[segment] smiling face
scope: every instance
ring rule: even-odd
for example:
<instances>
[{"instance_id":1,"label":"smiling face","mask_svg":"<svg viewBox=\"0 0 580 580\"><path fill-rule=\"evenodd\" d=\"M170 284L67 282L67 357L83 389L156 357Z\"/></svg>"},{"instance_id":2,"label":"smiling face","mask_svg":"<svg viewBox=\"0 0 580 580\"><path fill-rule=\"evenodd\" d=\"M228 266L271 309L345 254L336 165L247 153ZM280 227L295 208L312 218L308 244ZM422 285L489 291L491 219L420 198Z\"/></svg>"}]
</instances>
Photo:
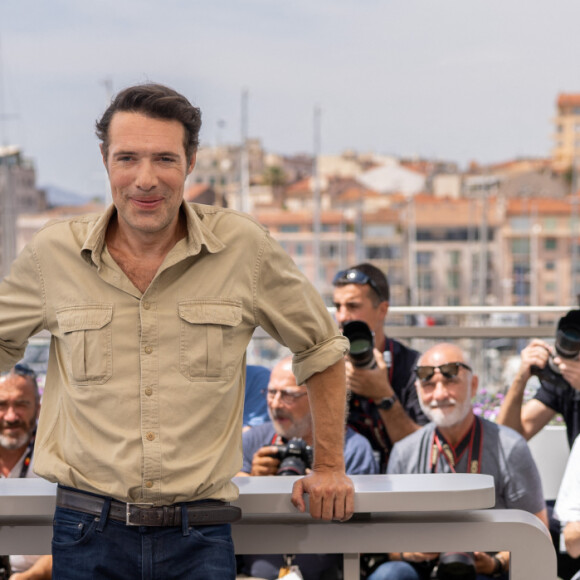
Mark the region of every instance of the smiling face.
<instances>
[{"instance_id":1,"label":"smiling face","mask_svg":"<svg viewBox=\"0 0 580 580\"><path fill-rule=\"evenodd\" d=\"M112 118L108 135L109 139L108 154L104 161L109 175L112 197L117 210L119 231L129 237L140 237L146 239L161 235L172 235L177 230L180 206L183 198L185 178L194 169L195 155L188 163L184 146L184 127L179 121L153 118L134 112L116 112Z\"/></svg>"},{"instance_id":2,"label":"smiling face","mask_svg":"<svg viewBox=\"0 0 580 580\"><path fill-rule=\"evenodd\" d=\"M12 374L0 377L0 447L10 450L19 449L27 445L34 430L39 412L39 407L34 388L29 379L19 375Z\"/></svg>"},{"instance_id":3,"label":"smiling face","mask_svg":"<svg viewBox=\"0 0 580 580\"><path fill-rule=\"evenodd\" d=\"M421 408L427 417L443 430L451 429L460 432L470 424L472 419L472 411L471 398L476 395L478 381L476 376L467 369L460 367L457 375L453 377L445 377L437 367L433 376L426 380L416 380L416 387ZM465 363L462 350L451 344L439 344L426 352L419 360L418 366L431 366L438 367L447 363L456 362Z\"/></svg>"}]
</instances>

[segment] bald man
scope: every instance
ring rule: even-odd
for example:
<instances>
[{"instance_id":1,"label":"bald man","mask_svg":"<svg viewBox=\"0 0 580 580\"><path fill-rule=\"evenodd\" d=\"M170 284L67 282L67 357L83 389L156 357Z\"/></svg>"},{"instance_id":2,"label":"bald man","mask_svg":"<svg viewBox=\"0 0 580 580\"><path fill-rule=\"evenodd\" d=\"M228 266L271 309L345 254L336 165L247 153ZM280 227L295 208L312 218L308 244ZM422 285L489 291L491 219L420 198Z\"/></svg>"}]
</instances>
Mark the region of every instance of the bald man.
<instances>
[{"instance_id":1,"label":"bald man","mask_svg":"<svg viewBox=\"0 0 580 580\"><path fill-rule=\"evenodd\" d=\"M502 509L510 508L523 510L533 513L548 527L547 515L539 473L523 437L512 429L493 423L475 415L471 402L478 389L478 378L462 350L454 344L440 343L425 352L417 361L415 386L420 405L432 422L395 444L388 465L388 474L419 473L480 473L494 476L496 500L495 508ZM440 555L404 552L390 555L390 561L383 564L369 576L369 580L389 580L393 578L409 580L424 580L429 576ZM509 578L509 552L495 553L475 552L474 556L477 578Z\"/></svg>"}]
</instances>

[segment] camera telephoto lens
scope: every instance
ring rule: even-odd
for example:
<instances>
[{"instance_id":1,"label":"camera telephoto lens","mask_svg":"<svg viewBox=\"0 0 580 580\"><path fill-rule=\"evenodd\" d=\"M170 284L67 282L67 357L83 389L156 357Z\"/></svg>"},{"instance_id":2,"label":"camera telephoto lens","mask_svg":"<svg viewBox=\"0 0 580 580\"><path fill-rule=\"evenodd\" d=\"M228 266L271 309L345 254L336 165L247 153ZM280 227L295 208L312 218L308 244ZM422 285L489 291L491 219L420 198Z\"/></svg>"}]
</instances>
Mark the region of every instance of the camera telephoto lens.
<instances>
[{"instance_id":1,"label":"camera telephoto lens","mask_svg":"<svg viewBox=\"0 0 580 580\"><path fill-rule=\"evenodd\" d=\"M440 555L437 573L437 580L476 580L476 575L475 562L473 553L467 552L448 552Z\"/></svg>"},{"instance_id":2,"label":"camera telephoto lens","mask_svg":"<svg viewBox=\"0 0 580 580\"><path fill-rule=\"evenodd\" d=\"M349 357L353 365L358 368L370 369L375 367L376 363L373 352L374 346L374 341L373 334L368 325L362 321L351 321L344 324L343 329L343 335L350 341Z\"/></svg>"},{"instance_id":3,"label":"camera telephoto lens","mask_svg":"<svg viewBox=\"0 0 580 580\"><path fill-rule=\"evenodd\" d=\"M580 310L571 310L565 316L560 319L558 323L554 348L557 356L566 359L573 359L577 358L580 351ZM546 365L543 367L531 366L531 373L535 375L544 383L548 383L554 387L563 389L569 387L569 383L562 377L558 366L554 362L554 358L550 356Z\"/></svg>"}]
</instances>

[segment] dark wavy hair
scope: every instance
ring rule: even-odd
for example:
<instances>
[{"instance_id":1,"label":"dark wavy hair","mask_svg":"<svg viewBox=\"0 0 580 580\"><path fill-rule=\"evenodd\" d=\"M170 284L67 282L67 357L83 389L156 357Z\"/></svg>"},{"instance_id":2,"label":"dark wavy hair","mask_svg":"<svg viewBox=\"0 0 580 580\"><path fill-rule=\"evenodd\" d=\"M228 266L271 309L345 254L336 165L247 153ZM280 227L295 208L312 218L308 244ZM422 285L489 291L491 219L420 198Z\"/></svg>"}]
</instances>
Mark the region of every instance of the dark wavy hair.
<instances>
[{"instance_id":1,"label":"dark wavy hair","mask_svg":"<svg viewBox=\"0 0 580 580\"><path fill-rule=\"evenodd\" d=\"M201 126L201 112L199 108L195 107L182 95L170 88L160 84L150 83L129 87L117 94L99 121L96 121L96 135L102 143L104 156L107 160L109 144L109 127L115 112L136 112L152 118L175 120L179 121L184 127L184 147L188 163L197 150L199 143L199 133Z\"/></svg>"}]
</instances>

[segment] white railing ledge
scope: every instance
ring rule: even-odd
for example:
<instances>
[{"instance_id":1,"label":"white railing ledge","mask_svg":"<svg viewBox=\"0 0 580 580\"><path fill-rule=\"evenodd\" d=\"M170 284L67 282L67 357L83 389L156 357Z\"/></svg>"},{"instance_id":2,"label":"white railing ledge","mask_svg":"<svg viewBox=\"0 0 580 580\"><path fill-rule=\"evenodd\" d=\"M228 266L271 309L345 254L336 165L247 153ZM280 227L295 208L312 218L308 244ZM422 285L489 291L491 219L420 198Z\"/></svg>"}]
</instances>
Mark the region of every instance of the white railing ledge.
<instances>
[{"instance_id":1,"label":"white railing ledge","mask_svg":"<svg viewBox=\"0 0 580 580\"><path fill-rule=\"evenodd\" d=\"M434 475L404 475L352 476L356 491L355 508L358 513L351 521L343 523L317 521L298 513L289 500L294 477L254 478L237 478L241 498L235 503L244 509L244 517L231 528L237 553L342 553L344 557L345 580L359 579L359 552L415 551L487 551L508 550L512 553L511 580L554 580L556 576L556 555L548 532L535 516L518 510L480 509L490 507L494 502L493 480L492 476L459 474L438 474ZM0 484L0 543L3 552L17 554L41 554L50 552L56 486L40 479L1 479Z\"/></svg>"}]
</instances>

